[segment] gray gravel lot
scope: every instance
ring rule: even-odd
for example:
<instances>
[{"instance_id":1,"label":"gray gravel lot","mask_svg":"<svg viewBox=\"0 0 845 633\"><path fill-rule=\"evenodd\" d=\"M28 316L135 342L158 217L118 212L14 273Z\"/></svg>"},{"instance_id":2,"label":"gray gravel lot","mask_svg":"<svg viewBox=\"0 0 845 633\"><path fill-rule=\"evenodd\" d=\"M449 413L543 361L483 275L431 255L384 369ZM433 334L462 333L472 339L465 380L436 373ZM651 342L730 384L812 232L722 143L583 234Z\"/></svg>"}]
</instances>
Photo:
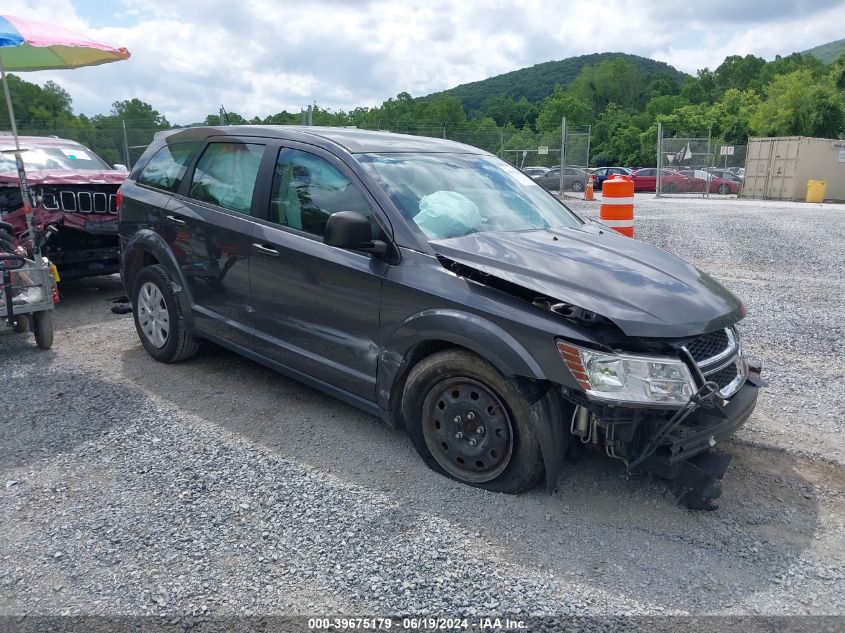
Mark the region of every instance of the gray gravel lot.
<instances>
[{"instance_id":1,"label":"gray gravel lot","mask_svg":"<svg viewBox=\"0 0 845 633\"><path fill-rule=\"evenodd\" d=\"M769 384L751 421L726 448L735 455L719 511L698 514L677 507L660 482L625 478L621 464L594 455L567 466L554 495L539 491L516 497L470 489L435 475L421 463L406 436L339 402L209 344L192 361L170 366L156 364L140 347L130 317L111 315L109 300L122 292L115 276L64 284L55 349L39 353L31 341L2 330L0 341L0 615L73 614L381 614L390 613L673 614L845 614L845 458L843 376L845 209L802 205L660 200L637 199L637 236L690 259L744 297L750 313L743 329L747 349L762 359ZM572 202L574 208L596 216L597 203Z\"/></svg>"}]
</instances>

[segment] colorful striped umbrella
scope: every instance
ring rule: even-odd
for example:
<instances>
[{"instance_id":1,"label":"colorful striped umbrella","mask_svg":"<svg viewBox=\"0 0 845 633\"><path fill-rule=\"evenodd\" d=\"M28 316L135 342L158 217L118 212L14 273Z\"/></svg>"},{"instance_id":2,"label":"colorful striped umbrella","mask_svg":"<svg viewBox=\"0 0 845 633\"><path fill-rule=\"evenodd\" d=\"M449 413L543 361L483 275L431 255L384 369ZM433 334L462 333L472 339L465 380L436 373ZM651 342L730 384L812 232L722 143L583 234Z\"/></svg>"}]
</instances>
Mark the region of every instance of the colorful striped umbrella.
<instances>
[{"instance_id":1,"label":"colorful striped umbrella","mask_svg":"<svg viewBox=\"0 0 845 633\"><path fill-rule=\"evenodd\" d=\"M15 154L24 206L30 227L30 237L34 234L31 219L31 204L18 137L14 113L5 71L32 71L54 69L68 69L101 64L129 59L130 53L126 48L116 48L93 41L84 36L50 24L8 15L0 15L0 71L15 144Z\"/></svg>"}]
</instances>

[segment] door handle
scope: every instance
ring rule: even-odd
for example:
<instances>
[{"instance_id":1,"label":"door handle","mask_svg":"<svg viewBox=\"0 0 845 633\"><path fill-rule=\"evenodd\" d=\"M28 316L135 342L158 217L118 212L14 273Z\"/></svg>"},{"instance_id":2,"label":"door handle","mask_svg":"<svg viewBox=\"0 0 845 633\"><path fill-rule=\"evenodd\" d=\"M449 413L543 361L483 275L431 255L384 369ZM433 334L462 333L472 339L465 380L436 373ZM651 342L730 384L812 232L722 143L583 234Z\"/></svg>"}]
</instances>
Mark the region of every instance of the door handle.
<instances>
[{"instance_id":1,"label":"door handle","mask_svg":"<svg viewBox=\"0 0 845 633\"><path fill-rule=\"evenodd\" d=\"M270 248L258 243L254 243L253 248L263 255L270 257L279 257L279 251L275 249Z\"/></svg>"},{"instance_id":2,"label":"door handle","mask_svg":"<svg viewBox=\"0 0 845 633\"><path fill-rule=\"evenodd\" d=\"M179 226L186 226L186 222L180 218L176 216L169 214L167 216L166 214L166 219L175 224Z\"/></svg>"}]
</instances>

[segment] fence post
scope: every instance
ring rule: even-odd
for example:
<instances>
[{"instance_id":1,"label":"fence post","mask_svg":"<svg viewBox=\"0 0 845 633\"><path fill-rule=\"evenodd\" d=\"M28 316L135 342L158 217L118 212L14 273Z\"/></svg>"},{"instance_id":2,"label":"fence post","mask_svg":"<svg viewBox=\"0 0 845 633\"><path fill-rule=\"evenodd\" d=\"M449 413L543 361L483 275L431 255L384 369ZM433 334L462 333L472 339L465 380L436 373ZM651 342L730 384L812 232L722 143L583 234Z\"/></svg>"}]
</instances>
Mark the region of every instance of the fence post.
<instances>
[{"instance_id":1,"label":"fence post","mask_svg":"<svg viewBox=\"0 0 845 633\"><path fill-rule=\"evenodd\" d=\"M711 163L712 168L712 149L711 141L712 131L708 129L708 141L707 145L708 149L708 157ZM710 178L706 179L705 191L703 197L705 198L709 198L710 188Z\"/></svg>"},{"instance_id":2,"label":"fence post","mask_svg":"<svg viewBox=\"0 0 845 633\"><path fill-rule=\"evenodd\" d=\"M500 150L499 154L500 158L504 159L504 128L500 128Z\"/></svg>"},{"instance_id":3,"label":"fence post","mask_svg":"<svg viewBox=\"0 0 845 633\"><path fill-rule=\"evenodd\" d=\"M663 153L662 149L663 135L663 131L662 122L657 122L657 164L656 187L656 197L660 197L662 188L662 175Z\"/></svg>"},{"instance_id":4,"label":"fence post","mask_svg":"<svg viewBox=\"0 0 845 633\"><path fill-rule=\"evenodd\" d=\"M124 157L124 162L127 168L131 168L129 153L127 132L124 119L121 119L122 126Z\"/></svg>"},{"instance_id":5,"label":"fence post","mask_svg":"<svg viewBox=\"0 0 845 633\"><path fill-rule=\"evenodd\" d=\"M589 162L591 143L591 136L592 126L593 125L589 124L587 134L587 143L585 163L585 170L589 170ZM589 181L589 174L588 179Z\"/></svg>"},{"instance_id":6,"label":"fence post","mask_svg":"<svg viewBox=\"0 0 845 633\"><path fill-rule=\"evenodd\" d=\"M564 176L565 172L566 156L566 150L567 124L566 117L562 117L561 134L561 159L559 185L559 194L562 200L564 195L565 187L565 180Z\"/></svg>"}]
</instances>

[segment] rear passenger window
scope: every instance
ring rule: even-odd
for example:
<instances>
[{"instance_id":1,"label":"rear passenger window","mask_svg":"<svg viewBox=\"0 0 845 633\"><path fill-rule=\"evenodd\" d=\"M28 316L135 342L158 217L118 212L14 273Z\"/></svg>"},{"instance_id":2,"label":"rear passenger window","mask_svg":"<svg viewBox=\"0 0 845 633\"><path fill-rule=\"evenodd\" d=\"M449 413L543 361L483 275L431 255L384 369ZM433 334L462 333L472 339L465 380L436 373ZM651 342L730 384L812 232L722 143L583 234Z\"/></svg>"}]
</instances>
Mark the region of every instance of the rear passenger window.
<instances>
[{"instance_id":1,"label":"rear passenger window","mask_svg":"<svg viewBox=\"0 0 845 633\"><path fill-rule=\"evenodd\" d=\"M195 142L188 143L173 143L160 148L147 164L137 179L138 183L169 191L175 191L179 186L184 176L189 162L199 143Z\"/></svg>"},{"instance_id":2,"label":"rear passenger window","mask_svg":"<svg viewBox=\"0 0 845 633\"><path fill-rule=\"evenodd\" d=\"M303 151L285 148L281 150L278 157L273 180L269 218L273 222L322 237L329 216L340 211L357 211L368 218L371 210L365 199L346 176L324 158Z\"/></svg>"},{"instance_id":3,"label":"rear passenger window","mask_svg":"<svg viewBox=\"0 0 845 633\"><path fill-rule=\"evenodd\" d=\"M250 214L254 189L264 149L263 145L232 142L209 143L197 163L191 185L190 197L200 201L208 202L241 213Z\"/></svg>"}]
</instances>

